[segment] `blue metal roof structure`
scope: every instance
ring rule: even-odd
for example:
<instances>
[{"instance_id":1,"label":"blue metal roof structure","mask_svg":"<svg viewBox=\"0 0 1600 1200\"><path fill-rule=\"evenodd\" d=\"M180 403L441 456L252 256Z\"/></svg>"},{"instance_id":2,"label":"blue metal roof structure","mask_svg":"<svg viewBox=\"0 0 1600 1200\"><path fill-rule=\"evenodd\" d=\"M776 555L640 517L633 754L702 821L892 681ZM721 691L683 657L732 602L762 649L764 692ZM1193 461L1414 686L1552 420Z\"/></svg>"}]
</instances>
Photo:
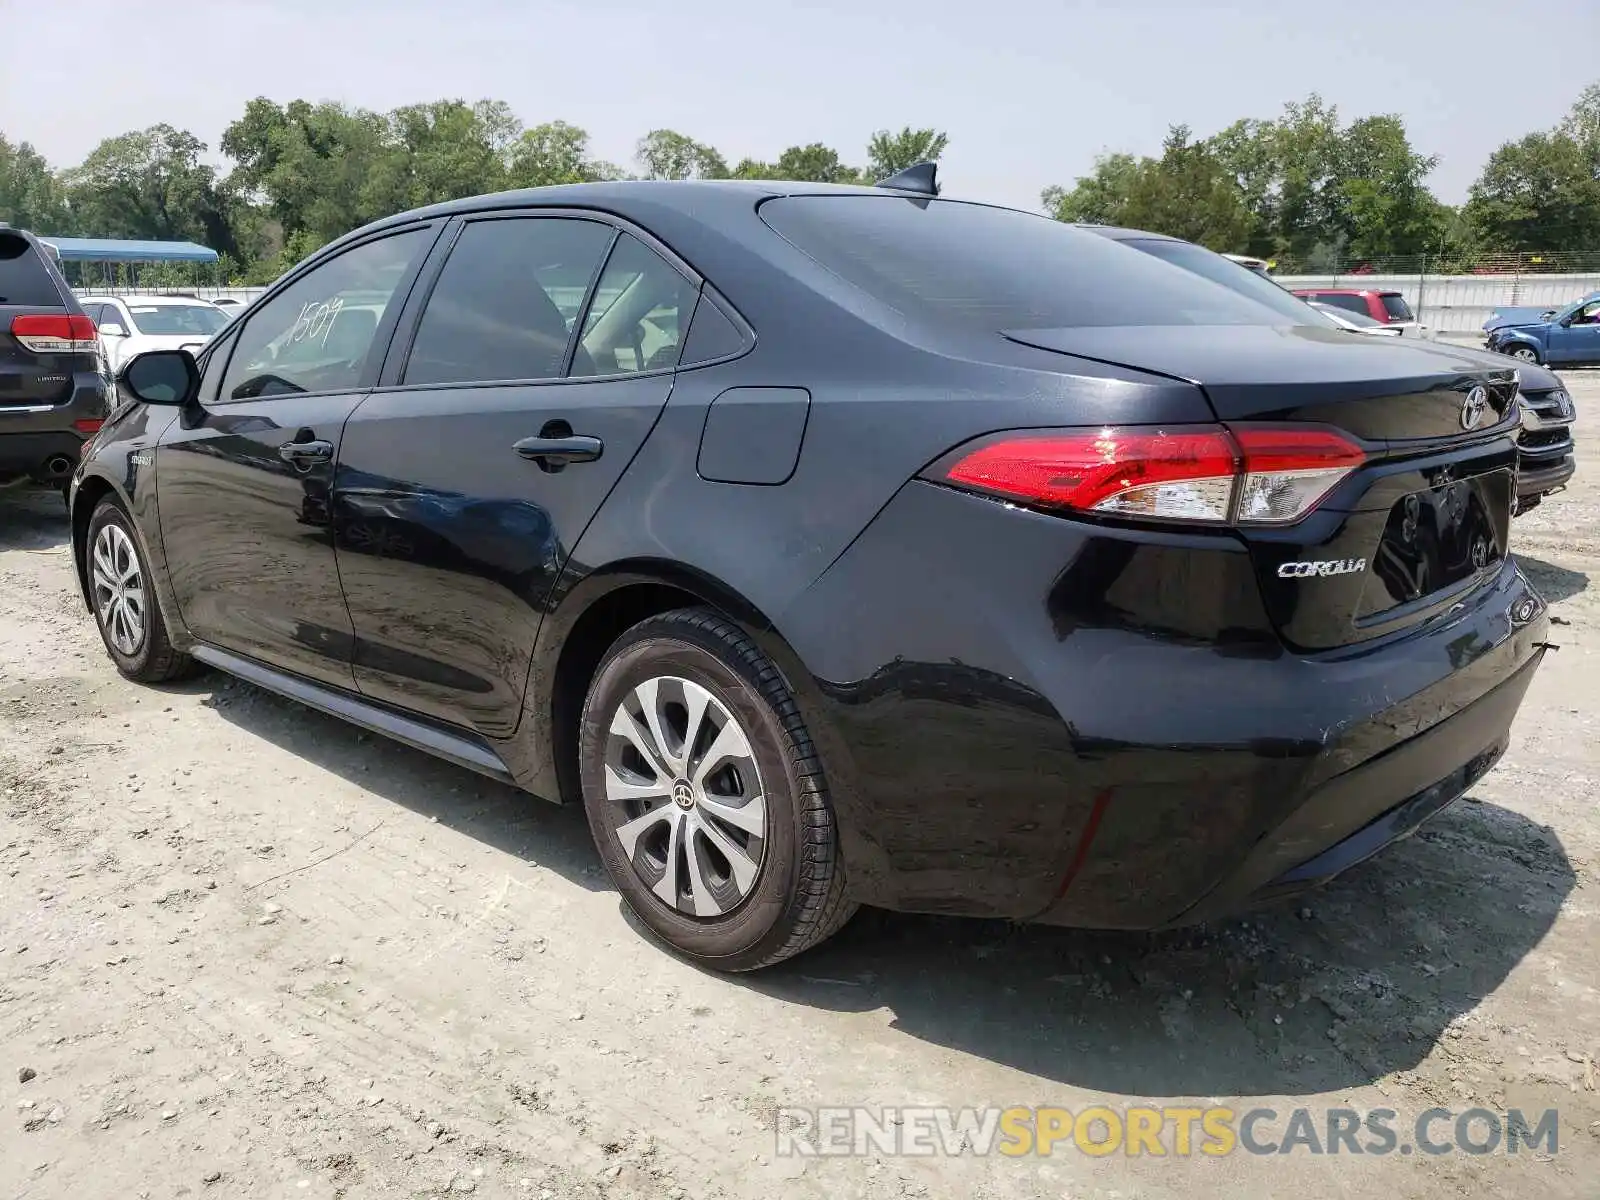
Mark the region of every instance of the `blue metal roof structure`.
<instances>
[{"instance_id":1,"label":"blue metal roof structure","mask_svg":"<svg viewBox=\"0 0 1600 1200\"><path fill-rule=\"evenodd\" d=\"M219 259L216 251L192 242L87 238L41 237L40 241L54 245L63 261L151 263L156 262L215 262Z\"/></svg>"}]
</instances>

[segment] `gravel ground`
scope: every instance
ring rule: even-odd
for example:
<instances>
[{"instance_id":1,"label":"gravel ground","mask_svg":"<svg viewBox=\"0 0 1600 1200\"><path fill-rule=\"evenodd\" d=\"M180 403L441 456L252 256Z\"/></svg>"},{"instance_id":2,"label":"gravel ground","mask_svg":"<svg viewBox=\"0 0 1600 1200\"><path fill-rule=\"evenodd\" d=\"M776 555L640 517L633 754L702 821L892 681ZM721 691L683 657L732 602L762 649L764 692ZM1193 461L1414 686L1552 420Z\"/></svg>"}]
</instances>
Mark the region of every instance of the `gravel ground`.
<instances>
[{"instance_id":1,"label":"gravel ground","mask_svg":"<svg viewBox=\"0 0 1600 1200\"><path fill-rule=\"evenodd\" d=\"M66 524L54 496L0 496L0 1095L0 1192L20 1197L485 1195L555 1197L1235 1197L1243 1195L1593 1197L1600 1194L1600 893L1597 889L1600 661L1600 373L1572 374L1584 463L1572 489L1515 522L1515 548L1557 614L1552 653L1533 684L1503 765L1418 835L1304 903L1181 935L1119 937L867 912L829 946L754 979L705 975L658 950L633 929L600 872L580 812L554 808L217 675L161 691L126 684L112 669L70 582ZM1170 1158L776 1157L772 1127L778 1105L1174 1103L1184 1098L1239 1106L1393 1108L1404 1123L1427 1108L1560 1109L1558 1153Z\"/></svg>"}]
</instances>

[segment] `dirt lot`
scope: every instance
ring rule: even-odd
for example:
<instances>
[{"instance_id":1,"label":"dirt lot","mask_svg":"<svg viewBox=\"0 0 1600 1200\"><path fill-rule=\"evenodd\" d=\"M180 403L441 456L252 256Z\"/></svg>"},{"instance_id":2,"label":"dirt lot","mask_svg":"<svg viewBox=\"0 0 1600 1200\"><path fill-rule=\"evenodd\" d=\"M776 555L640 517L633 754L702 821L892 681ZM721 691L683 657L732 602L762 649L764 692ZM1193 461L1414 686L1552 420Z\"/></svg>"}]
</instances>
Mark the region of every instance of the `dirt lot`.
<instances>
[{"instance_id":1,"label":"dirt lot","mask_svg":"<svg viewBox=\"0 0 1600 1200\"><path fill-rule=\"evenodd\" d=\"M69 579L66 521L54 496L0 498L0 1193L22 1197L325 1197L464 1193L553 1197L961 1197L1600 1196L1600 583L1600 373L1572 374L1585 461L1572 490L1516 522L1515 549L1557 613L1556 641L1521 713L1511 754L1473 793L1413 838L1306 903L1188 934L1135 938L867 913L826 948L757 978L723 979L687 967L643 939L600 874L580 813L547 805L216 675L164 692L124 683L111 668ZM774 1155L776 1105L1119 1105L1186 1098L1248 1106L1394 1108L1401 1128L1429 1107L1560 1110L1558 1154L1137 1157L788 1158Z\"/></svg>"}]
</instances>

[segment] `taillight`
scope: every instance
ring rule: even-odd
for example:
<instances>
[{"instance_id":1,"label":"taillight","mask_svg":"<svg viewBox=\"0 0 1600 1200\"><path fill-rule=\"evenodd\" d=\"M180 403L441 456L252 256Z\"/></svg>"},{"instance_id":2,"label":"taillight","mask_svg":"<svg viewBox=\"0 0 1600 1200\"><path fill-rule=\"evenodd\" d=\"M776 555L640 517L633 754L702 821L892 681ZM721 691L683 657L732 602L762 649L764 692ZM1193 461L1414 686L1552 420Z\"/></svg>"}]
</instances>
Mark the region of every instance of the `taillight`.
<instances>
[{"instance_id":1,"label":"taillight","mask_svg":"<svg viewBox=\"0 0 1600 1200\"><path fill-rule=\"evenodd\" d=\"M10 329L12 336L25 348L36 353L62 354L93 353L97 345L97 332L93 320L86 315L20 315L13 318Z\"/></svg>"},{"instance_id":2,"label":"taillight","mask_svg":"<svg viewBox=\"0 0 1600 1200\"><path fill-rule=\"evenodd\" d=\"M73 428L82 434L91 435L99 431L104 422L103 418L82 418L73 421Z\"/></svg>"},{"instance_id":3,"label":"taillight","mask_svg":"<svg viewBox=\"0 0 1600 1200\"><path fill-rule=\"evenodd\" d=\"M1024 432L992 438L956 456L935 474L945 482L1036 506L1144 520L1247 524L1285 524L1305 516L1366 458L1361 448L1334 430L1312 427L1202 426L1167 429L1130 427L1044 433Z\"/></svg>"}]
</instances>

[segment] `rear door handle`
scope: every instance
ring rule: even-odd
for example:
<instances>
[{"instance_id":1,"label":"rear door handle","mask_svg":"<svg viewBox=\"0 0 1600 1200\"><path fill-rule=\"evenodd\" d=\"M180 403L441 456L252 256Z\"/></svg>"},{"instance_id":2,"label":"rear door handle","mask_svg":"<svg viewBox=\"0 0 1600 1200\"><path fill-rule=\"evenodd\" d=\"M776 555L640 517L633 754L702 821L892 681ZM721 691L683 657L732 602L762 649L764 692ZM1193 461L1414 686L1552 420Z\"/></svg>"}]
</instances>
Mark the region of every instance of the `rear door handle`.
<instances>
[{"instance_id":1,"label":"rear door handle","mask_svg":"<svg viewBox=\"0 0 1600 1200\"><path fill-rule=\"evenodd\" d=\"M279 455L286 461L297 466L330 461L333 454L333 447L330 442L323 440L311 440L307 441L293 441L285 443L278 448Z\"/></svg>"},{"instance_id":2,"label":"rear door handle","mask_svg":"<svg viewBox=\"0 0 1600 1200\"><path fill-rule=\"evenodd\" d=\"M546 470L555 470L570 464L597 461L603 454L603 441L597 437L582 435L542 436L525 438L516 442L513 447L522 458L536 462Z\"/></svg>"}]
</instances>

